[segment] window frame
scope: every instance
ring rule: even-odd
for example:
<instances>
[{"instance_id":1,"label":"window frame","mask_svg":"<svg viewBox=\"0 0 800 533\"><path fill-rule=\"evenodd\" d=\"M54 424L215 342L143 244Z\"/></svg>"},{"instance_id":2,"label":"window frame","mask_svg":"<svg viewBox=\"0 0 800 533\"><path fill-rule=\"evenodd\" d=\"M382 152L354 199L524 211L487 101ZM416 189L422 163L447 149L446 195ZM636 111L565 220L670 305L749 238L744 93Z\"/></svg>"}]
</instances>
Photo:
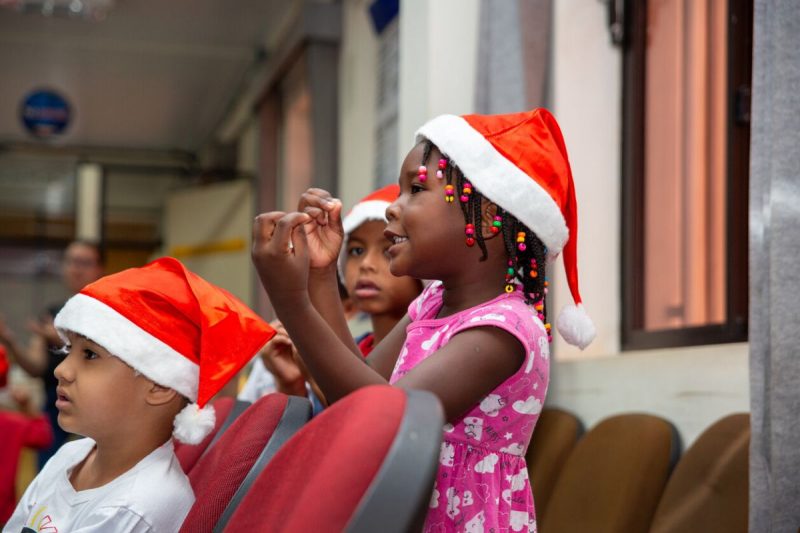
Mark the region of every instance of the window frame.
<instances>
[{"instance_id":1,"label":"window frame","mask_svg":"<svg viewBox=\"0 0 800 533\"><path fill-rule=\"evenodd\" d=\"M725 322L713 325L650 331L644 329L644 248L645 92L646 70L645 50L647 11L647 0L628 0L624 7L625 30L623 43L622 99L621 281L622 312L621 329L621 347L623 351L683 346L744 342L748 336L748 253L749 233L748 212L750 117L750 90L752 67L752 38L753 0L728 0L727 71L726 182L725 215L726 253L725 264L727 272L725 292L726 298Z\"/></svg>"}]
</instances>

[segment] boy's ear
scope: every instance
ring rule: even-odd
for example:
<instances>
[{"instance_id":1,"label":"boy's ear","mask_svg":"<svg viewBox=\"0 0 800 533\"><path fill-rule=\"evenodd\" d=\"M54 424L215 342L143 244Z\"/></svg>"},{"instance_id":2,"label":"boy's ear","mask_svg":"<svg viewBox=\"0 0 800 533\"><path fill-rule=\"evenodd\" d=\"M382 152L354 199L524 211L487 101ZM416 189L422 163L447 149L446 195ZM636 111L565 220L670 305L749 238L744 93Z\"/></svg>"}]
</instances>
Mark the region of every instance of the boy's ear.
<instances>
[{"instance_id":1,"label":"boy's ear","mask_svg":"<svg viewBox=\"0 0 800 533\"><path fill-rule=\"evenodd\" d=\"M152 381L149 389L147 390L146 401L149 405L163 405L169 403L178 396L178 393L173 389L162 386L153 382Z\"/></svg>"},{"instance_id":2,"label":"boy's ear","mask_svg":"<svg viewBox=\"0 0 800 533\"><path fill-rule=\"evenodd\" d=\"M501 234L502 232L493 233L491 230L493 225L494 219L498 209L497 205L485 199L482 206L481 229L484 240L489 240Z\"/></svg>"}]
</instances>

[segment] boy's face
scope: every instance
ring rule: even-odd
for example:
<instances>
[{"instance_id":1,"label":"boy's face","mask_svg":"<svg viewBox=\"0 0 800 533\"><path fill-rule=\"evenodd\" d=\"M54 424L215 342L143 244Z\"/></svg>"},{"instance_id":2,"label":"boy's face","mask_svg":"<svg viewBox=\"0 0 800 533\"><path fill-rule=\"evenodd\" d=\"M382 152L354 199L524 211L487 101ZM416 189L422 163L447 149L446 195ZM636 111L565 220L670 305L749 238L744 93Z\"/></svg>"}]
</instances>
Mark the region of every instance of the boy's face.
<instances>
[{"instance_id":1,"label":"boy's face","mask_svg":"<svg viewBox=\"0 0 800 533\"><path fill-rule=\"evenodd\" d=\"M395 277L389 270L389 260L386 251L392 244L383 235L386 224L382 221L374 220L365 222L350 233L346 246L345 285L349 295L358 309L369 314L398 314L402 317L410 303L420 293L420 282L407 276Z\"/></svg>"},{"instance_id":2,"label":"boy's face","mask_svg":"<svg viewBox=\"0 0 800 533\"><path fill-rule=\"evenodd\" d=\"M141 375L137 375L132 368L97 344L72 332L68 332L68 355L53 371L58 381L56 406L59 410L58 423L66 431L89 437L95 440L124 435L122 428L126 422L136 424L136 409L145 404L144 399L153 382Z\"/></svg>"}]
</instances>

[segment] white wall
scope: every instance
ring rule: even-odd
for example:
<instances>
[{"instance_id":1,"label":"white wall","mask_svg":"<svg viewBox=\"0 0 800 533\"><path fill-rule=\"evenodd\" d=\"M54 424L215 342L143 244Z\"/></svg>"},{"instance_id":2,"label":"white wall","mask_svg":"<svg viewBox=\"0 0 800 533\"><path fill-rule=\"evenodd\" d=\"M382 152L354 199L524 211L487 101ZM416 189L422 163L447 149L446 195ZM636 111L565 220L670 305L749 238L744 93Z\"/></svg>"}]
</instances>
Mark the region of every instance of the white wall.
<instances>
[{"instance_id":1,"label":"white wall","mask_svg":"<svg viewBox=\"0 0 800 533\"><path fill-rule=\"evenodd\" d=\"M671 421L677 426L685 446L694 441L701 431L723 416L733 412L749 412L749 379L747 370L749 349L746 343L685 348L628 352L620 356L561 361L553 367L547 401L548 405L562 407L578 414L587 429L612 414L624 412L643 412L659 415Z\"/></svg>"},{"instance_id":2,"label":"white wall","mask_svg":"<svg viewBox=\"0 0 800 533\"><path fill-rule=\"evenodd\" d=\"M402 0L400 4L400 56L398 138L399 161L403 161L409 150L413 147L414 133L423 123L437 115L447 113L459 115L474 112L477 57L477 41L480 0Z\"/></svg>"},{"instance_id":3,"label":"white wall","mask_svg":"<svg viewBox=\"0 0 800 533\"><path fill-rule=\"evenodd\" d=\"M248 305L252 305L254 292L250 248L254 204L251 183L245 179L180 190L170 194L166 203L164 221L164 249L167 254L177 257L191 270L205 279L230 291Z\"/></svg>"},{"instance_id":4,"label":"white wall","mask_svg":"<svg viewBox=\"0 0 800 533\"><path fill-rule=\"evenodd\" d=\"M577 194L579 208L578 255L581 292L587 310L597 326L598 336L583 354L557 337L555 351L560 359L617 353L619 349L620 310L620 187L621 115L621 49L611 46L606 21L606 7L602 2L579 0L560 0L554 3L553 54L551 89L551 106L562 128L569 153ZM557 266L550 270L554 296L551 320L555 321L556 312L571 300L560 259Z\"/></svg>"},{"instance_id":5,"label":"white wall","mask_svg":"<svg viewBox=\"0 0 800 533\"><path fill-rule=\"evenodd\" d=\"M378 66L377 62L378 48L377 37L370 19L368 9L370 2L366 0L350 0L343 3L343 28L340 59L339 96L339 195L347 210L370 191L374 182L375 133Z\"/></svg>"}]
</instances>

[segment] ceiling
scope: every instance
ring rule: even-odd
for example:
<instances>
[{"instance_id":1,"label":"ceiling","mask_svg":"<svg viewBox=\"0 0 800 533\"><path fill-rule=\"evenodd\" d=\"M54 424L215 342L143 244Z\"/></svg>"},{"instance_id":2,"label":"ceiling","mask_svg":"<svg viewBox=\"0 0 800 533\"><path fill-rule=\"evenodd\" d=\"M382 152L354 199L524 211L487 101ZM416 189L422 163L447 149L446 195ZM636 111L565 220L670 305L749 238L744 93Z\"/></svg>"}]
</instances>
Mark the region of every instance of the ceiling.
<instances>
[{"instance_id":1,"label":"ceiling","mask_svg":"<svg viewBox=\"0 0 800 533\"><path fill-rule=\"evenodd\" d=\"M58 141L59 145L196 151L209 142L260 55L269 50L292 20L298 3L293 0L117 0L104 20L97 22L80 19L47 17L34 13L21 13L11 9L0 9L0 143L32 141L19 120L19 104L31 90L42 87L55 89L67 98L72 108L72 123Z\"/></svg>"}]
</instances>

